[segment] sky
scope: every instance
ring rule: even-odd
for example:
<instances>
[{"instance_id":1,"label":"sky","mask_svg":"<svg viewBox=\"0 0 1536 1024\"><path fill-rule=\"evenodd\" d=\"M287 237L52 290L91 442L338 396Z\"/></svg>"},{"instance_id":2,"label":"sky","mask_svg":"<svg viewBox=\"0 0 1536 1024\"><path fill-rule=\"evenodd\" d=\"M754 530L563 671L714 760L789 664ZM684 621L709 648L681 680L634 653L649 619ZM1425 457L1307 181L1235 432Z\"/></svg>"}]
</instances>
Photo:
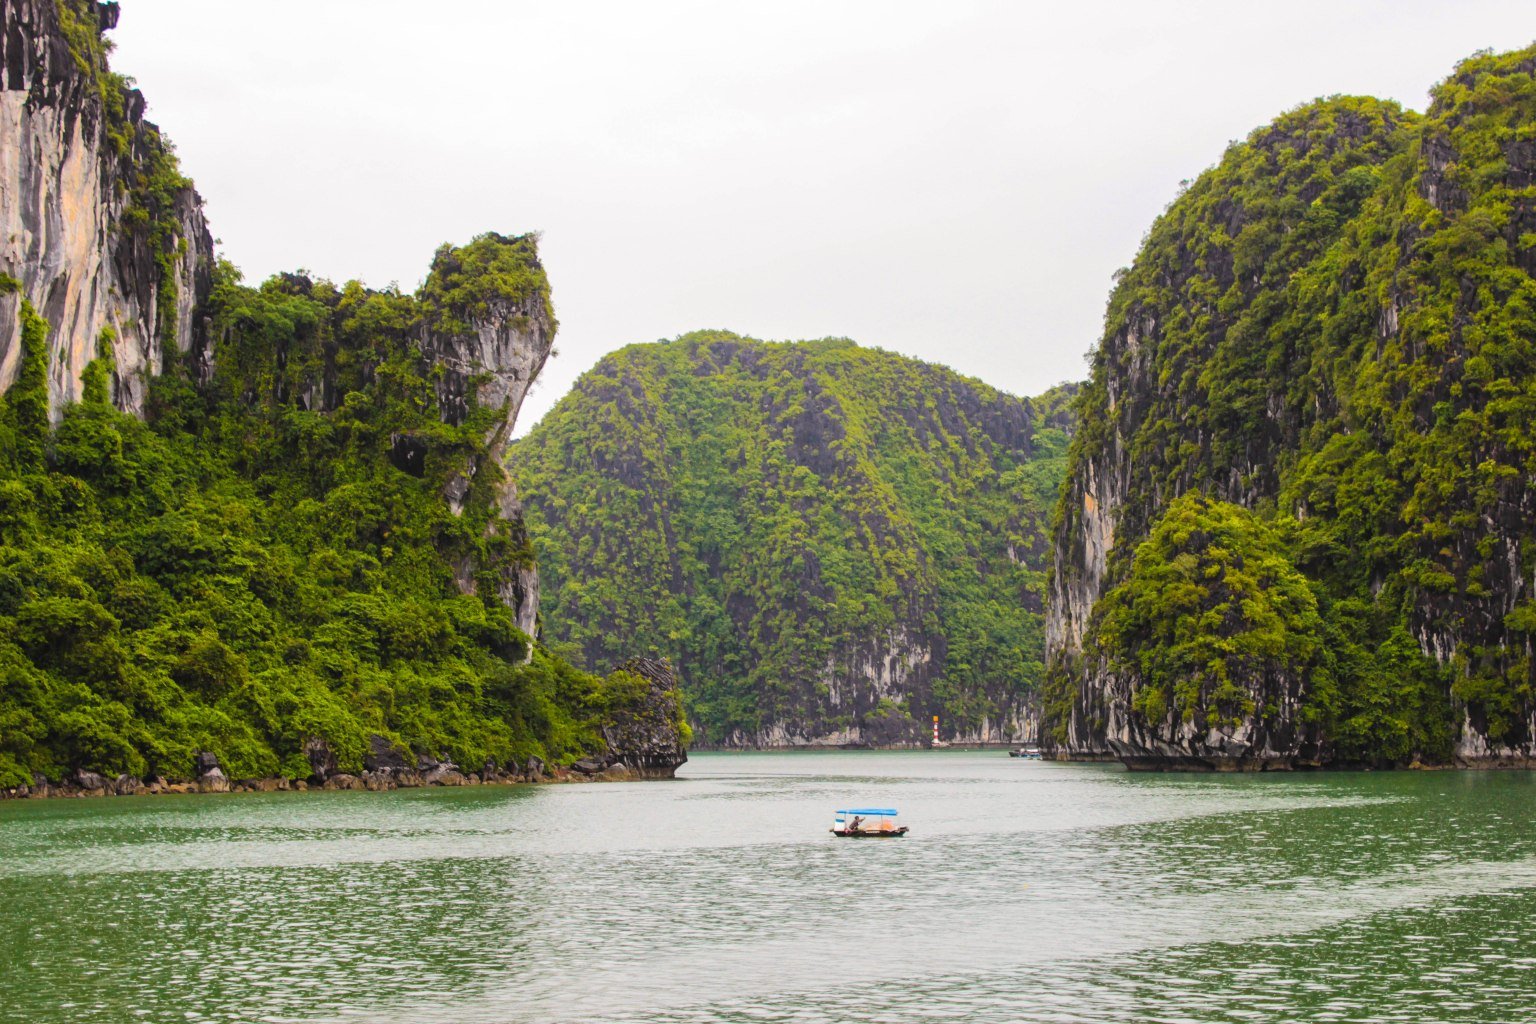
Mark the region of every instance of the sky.
<instances>
[{"instance_id":1,"label":"sky","mask_svg":"<svg viewBox=\"0 0 1536 1024\"><path fill-rule=\"evenodd\" d=\"M123 0L113 68L135 78L204 198L219 248L253 283L283 269L414 290L438 245L486 232L539 232L560 326L553 357L526 403L516 433L523 433L606 351L709 327L778 341L838 336L951 366L1021 396L1086 376L1085 355L1098 338L1114 271L1130 263L1147 228L1187 180L1218 161L1226 146L1290 107L1325 94L1371 94L1423 110L1428 89L1474 50L1521 48L1536 39L1536 10L1528 0L1071 3L974 2L526 2L522 0Z\"/></svg>"}]
</instances>

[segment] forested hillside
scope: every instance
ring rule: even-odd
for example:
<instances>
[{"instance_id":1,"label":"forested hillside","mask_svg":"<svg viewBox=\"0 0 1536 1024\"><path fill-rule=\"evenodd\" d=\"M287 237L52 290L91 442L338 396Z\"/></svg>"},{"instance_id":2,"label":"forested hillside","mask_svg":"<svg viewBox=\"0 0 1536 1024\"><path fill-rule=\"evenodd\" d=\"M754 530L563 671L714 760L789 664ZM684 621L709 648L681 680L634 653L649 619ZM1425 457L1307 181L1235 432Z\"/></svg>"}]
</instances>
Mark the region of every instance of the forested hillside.
<instances>
[{"instance_id":1,"label":"forested hillside","mask_svg":"<svg viewBox=\"0 0 1536 1024\"><path fill-rule=\"evenodd\" d=\"M703 741L718 744L907 743L927 737L936 713L944 736L1009 740L1032 734L1031 707L1043 670L1042 618L1047 516L1055 502L1069 430L1063 389L1027 402L945 369L841 340L771 344L715 330L623 349L602 359L511 453L510 467L528 502L528 520L543 575L543 632L566 643L588 670L603 671L633 649L667 654L679 668L688 708Z\"/></svg>"},{"instance_id":2,"label":"forested hillside","mask_svg":"<svg viewBox=\"0 0 1536 1024\"><path fill-rule=\"evenodd\" d=\"M312 774L302 748L310 737L326 740L344 766L357 770L375 732L406 748L477 767L491 756L505 764L530 755L573 756L599 744L590 715L602 698L597 681L531 649L497 586L506 573L530 561L524 535L499 523L495 501L498 467L482 459L497 410L478 407L462 424L444 423L412 331L438 313L456 251L445 248L421 297L289 277L248 289L222 268L209 303L221 354L209 388L197 388L176 368L151 382L148 423L116 410L108 400L113 367L107 350L87 369L84 395L51 430L46 413L42 322L27 308L26 352L18 381L6 395L0 443L0 786L81 766L112 773L186 775L197 750L215 751L233 777ZM482 239L467 250L510 268L536 298L546 289L529 241ZM478 465L472 490L456 516L442 492L467 467ZM322 390L333 398L310 408L306 397Z\"/></svg>"},{"instance_id":3,"label":"forested hillside","mask_svg":"<svg viewBox=\"0 0 1536 1024\"><path fill-rule=\"evenodd\" d=\"M1468 58L1438 87L1424 116L1372 98L1340 97L1303 105L1254 133L1187 188L1156 223L1114 292L1091 377L1075 405L1080 424L1055 535L1046 734L1062 756L1117 756L1141 766L1282 767L1336 763L1527 763L1533 753L1536 516L1536 47Z\"/></svg>"},{"instance_id":4,"label":"forested hillside","mask_svg":"<svg viewBox=\"0 0 1536 1024\"><path fill-rule=\"evenodd\" d=\"M516 501L499 463L522 397L547 357L556 324L534 237L490 234L438 250L416 294L283 275L251 288L229 264L215 262L199 199L128 81L108 71L102 31L116 22L116 6L63 0L5 0L6 146L24 137L0 193L13 241L0 265L0 366L7 388L0 406L0 790L78 771L187 779L199 752L214 754L230 778L359 772L367 756L404 766L420 755L466 766L610 754L601 730L631 709L660 707L628 673L598 680L533 647L538 581Z\"/></svg>"}]
</instances>

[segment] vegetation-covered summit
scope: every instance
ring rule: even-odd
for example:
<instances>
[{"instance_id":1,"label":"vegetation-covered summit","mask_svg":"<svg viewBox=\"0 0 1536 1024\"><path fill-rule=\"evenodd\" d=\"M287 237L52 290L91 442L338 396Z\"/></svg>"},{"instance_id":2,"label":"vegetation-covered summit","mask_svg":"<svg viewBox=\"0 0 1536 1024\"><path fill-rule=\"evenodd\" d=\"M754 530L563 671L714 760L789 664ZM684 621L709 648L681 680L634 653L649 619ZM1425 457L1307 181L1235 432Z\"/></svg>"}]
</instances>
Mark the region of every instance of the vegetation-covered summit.
<instances>
[{"instance_id":1,"label":"vegetation-covered summit","mask_svg":"<svg viewBox=\"0 0 1536 1024\"><path fill-rule=\"evenodd\" d=\"M1336 98L1299 107L1235 146L1169 207L1111 297L1103 343L1076 407L1081 423L1056 536L1047 734L1065 752L1207 763L1392 762L1530 758L1536 723L1531 602L1536 553L1531 482L1536 476L1536 49L1469 58L1436 90L1424 116L1367 98ZM1165 517L1190 513L1174 499L1193 491L1210 499L1209 513L1233 523L1243 507L1280 542L1259 545L1277 580L1305 579L1315 601L1323 647L1280 651L1264 684L1251 680L1237 705L1226 682L1243 674L1233 651L1214 643L1202 669L1179 673L1174 647L1146 647L1147 633L1127 628L1126 608L1144 609L1142 622L1178 625L1188 586L1210 587L1182 572L1148 571L1153 555L1191 556L1167 550ZM1214 641L1246 636L1241 616L1202 622ZM1171 673L1196 690L1168 700Z\"/></svg>"},{"instance_id":2,"label":"vegetation-covered summit","mask_svg":"<svg viewBox=\"0 0 1536 1024\"><path fill-rule=\"evenodd\" d=\"M224 265L207 308L219 346L212 381L196 386L178 364L151 384L148 422L118 412L109 403L110 345L88 371L83 401L66 408L56 429L47 418L42 321L26 306L26 347L21 375L5 397L0 442L0 787L74 769L186 776L196 750L214 751L232 777L312 774L302 749L309 738L326 741L345 769L358 770L374 733L405 749L477 767L490 757L505 765L535 754L558 760L600 748L601 715L613 704L603 682L536 651L495 589L499 572L529 560L525 538L496 528L499 466L482 458L500 410L476 407L461 425L443 422L417 334L445 286L436 270L419 296L285 276L248 288ZM499 275L510 260L546 290L531 240L485 238L467 251L494 250ZM442 492L449 479L478 464L462 514L452 514ZM396 439L412 437L421 464L400 468ZM461 265L445 247L437 265Z\"/></svg>"},{"instance_id":3,"label":"vegetation-covered summit","mask_svg":"<svg viewBox=\"0 0 1536 1024\"><path fill-rule=\"evenodd\" d=\"M710 743L910 742L928 733L930 714L940 714L942 734L1018 739L1043 669L1042 600L1046 517L1055 500L1067 438L1063 391L1025 402L943 368L841 340L771 344L716 330L623 349L606 357L511 452L511 468L523 494L543 580L543 628L591 670L604 670L635 650L665 653L677 664L691 715Z\"/></svg>"},{"instance_id":4,"label":"vegetation-covered summit","mask_svg":"<svg viewBox=\"0 0 1536 1024\"><path fill-rule=\"evenodd\" d=\"M18 138L0 208L11 241L0 259L0 793L44 776L100 790L97 774L186 778L220 761L227 778L312 777L447 758L467 769L617 757L610 734L645 743L648 774L669 774L687 737L664 664L643 680L621 671L603 680L578 671L533 644L538 585L528 539L500 459L522 399L549 353L556 324L535 235L484 234L461 246L443 245L415 295L284 274L250 288L231 265L215 261L200 199L145 111L144 98L106 63L118 5L75 0L1 0L6 97L7 147Z\"/></svg>"}]
</instances>

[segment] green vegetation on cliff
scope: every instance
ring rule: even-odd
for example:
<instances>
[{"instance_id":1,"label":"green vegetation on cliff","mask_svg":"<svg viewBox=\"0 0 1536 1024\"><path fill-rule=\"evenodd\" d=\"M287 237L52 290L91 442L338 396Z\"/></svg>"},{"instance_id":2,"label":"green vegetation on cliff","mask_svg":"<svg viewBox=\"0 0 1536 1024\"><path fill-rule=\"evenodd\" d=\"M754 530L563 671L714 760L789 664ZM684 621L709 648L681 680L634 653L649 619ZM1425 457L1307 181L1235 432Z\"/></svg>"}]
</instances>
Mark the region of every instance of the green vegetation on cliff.
<instances>
[{"instance_id":1,"label":"green vegetation on cliff","mask_svg":"<svg viewBox=\"0 0 1536 1024\"><path fill-rule=\"evenodd\" d=\"M174 149L155 125L142 119L143 101L132 80L111 70L107 60L113 44L102 33L103 18L115 25L115 4L109 14L97 0L53 0L59 34L86 88L96 95L109 154L117 160L120 182L127 195L119 228L151 257L156 271L155 326L158 336L171 345L176 337L179 287L176 271L177 250L185 244L177 211L178 200L193 183L182 174Z\"/></svg>"},{"instance_id":2,"label":"green vegetation on cliff","mask_svg":"<svg viewBox=\"0 0 1536 1024\"><path fill-rule=\"evenodd\" d=\"M443 247L419 296L285 276L248 288L227 264L220 269L207 310L216 342L212 378L198 381L178 362L152 382L148 422L119 413L109 401L114 375L108 343L86 374L83 400L50 426L46 393L47 325L25 304L22 363L0 418L0 788L75 769L186 776L196 750L217 753L231 777L311 774L302 747L312 737L327 742L345 770L358 771L374 732L403 748L478 768L485 760L568 759L601 747L600 727L632 685L628 677L598 680L530 646L495 590L497 573L528 560L526 537L496 526L501 469L485 453L501 410L474 407L461 425L443 422L434 385L442 373L421 356L421 328L493 294L522 301L548 292L532 239L486 235L462 249ZM442 495L446 482L468 468L477 469L462 514L454 515ZM418 462L401 469L396 440L409 436Z\"/></svg>"},{"instance_id":3,"label":"green vegetation on cliff","mask_svg":"<svg viewBox=\"0 0 1536 1024\"><path fill-rule=\"evenodd\" d=\"M630 346L602 359L511 454L510 465L525 499L543 580L543 628L592 670L606 670L634 651L665 653L678 668L692 717L706 742L787 742L838 736L879 743L919 739L937 713L948 736L1019 719L1043 672L1042 596L1046 517L1055 502L1067 440L1063 392L1027 403L940 367L840 340L770 344L723 332L698 332L670 342Z\"/></svg>"},{"instance_id":4,"label":"green vegetation on cliff","mask_svg":"<svg viewBox=\"0 0 1536 1024\"><path fill-rule=\"evenodd\" d=\"M1241 507L1189 494L1171 503L1146 541L1137 548L1127 577L1101 600L1098 644L1112 656L1112 668L1137 673L1141 680L1132 707L1150 721L1161 721L1171 710L1184 717L1199 714L1206 723L1234 725L1253 715L1274 714L1277 709L1256 707L1254 694L1263 691L1265 675L1315 670L1322 632L1315 599L1304 577L1291 565L1279 536L1260 519Z\"/></svg>"},{"instance_id":5,"label":"green vegetation on cliff","mask_svg":"<svg viewBox=\"0 0 1536 1024\"><path fill-rule=\"evenodd\" d=\"M1089 472L1115 509L1115 544L1085 651L1063 647L1054 660L1048 700L1053 735L1065 743L1074 713L1083 738L1104 727L1100 666L1122 662L1120 583L1138 584L1141 539L1160 536L1160 518L1188 512L1172 499L1191 491L1246 507L1270 524L1314 592L1325 650L1319 658L1286 655L1302 722L1316 722L1324 759L1398 761L1530 751L1533 740L1532 575L1536 565L1536 204L1536 48L1472 57L1438 88L1422 117L1370 98L1336 98L1300 107L1236 145L1161 216L1111 298L1104 339L1076 408L1081 422L1057 533L1063 595L1090 568L1080 539L1097 503L1087 504ZM1159 674L1175 670L1177 659L1144 654L1128 697L1139 714L1158 708ZM1241 637L1241 623L1211 623L1213 640Z\"/></svg>"}]
</instances>

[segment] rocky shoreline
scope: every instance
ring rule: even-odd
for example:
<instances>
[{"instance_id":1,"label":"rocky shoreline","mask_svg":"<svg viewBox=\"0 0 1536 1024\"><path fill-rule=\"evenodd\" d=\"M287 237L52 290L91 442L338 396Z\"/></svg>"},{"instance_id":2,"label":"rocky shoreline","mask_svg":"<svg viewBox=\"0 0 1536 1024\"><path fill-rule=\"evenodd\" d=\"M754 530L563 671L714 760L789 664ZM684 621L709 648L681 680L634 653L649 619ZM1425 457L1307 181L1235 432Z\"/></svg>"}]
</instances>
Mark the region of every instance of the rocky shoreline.
<instances>
[{"instance_id":1,"label":"rocky shoreline","mask_svg":"<svg viewBox=\"0 0 1536 1024\"><path fill-rule=\"evenodd\" d=\"M242 779L229 779L215 761L194 779L170 780L162 776L138 777L125 774L112 777L88 770L74 771L58 782L36 772L33 784L0 789L0 799L72 798L185 794L329 791L385 791L411 788L625 781L673 778L673 774L637 771L618 761L608 763L586 758L570 766L550 766L535 756L522 766L502 771L491 761L479 771L464 772L450 762L434 762L424 757L416 767L378 768L355 774L337 771L327 776L296 779L280 776Z\"/></svg>"},{"instance_id":2,"label":"rocky shoreline","mask_svg":"<svg viewBox=\"0 0 1536 1024\"><path fill-rule=\"evenodd\" d=\"M302 780L281 776L229 779L215 754L204 751L194 755L191 777L173 780L158 775L145 778L124 774L113 776L79 768L57 782L35 772L32 784L0 789L0 799L23 799L212 793L332 791L382 791L439 786L570 783L674 778L676 769L688 760L686 751L676 744L633 744L634 749L583 758L568 766L550 765L535 755L520 765L502 766L490 759L478 770L465 771L455 763L425 755L409 756L383 736L373 735L360 774L340 770L335 754L324 741L312 738L303 748L312 773Z\"/></svg>"},{"instance_id":3,"label":"rocky shoreline","mask_svg":"<svg viewBox=\"0 0 1536 1024\"><path fill-rule=\"evenodd\" d=\"M379 733L371 736L360 774L342 771L336 754L325 740L312 736L301 748L311 774L301 780L284 776L230 779L214 752L202 751L194 755L190 776L173 780L159 775L143 778L127 774L111 776L89 769L75 769L58 782L34 772L32 784L0 789L0 799L327 790L384 791L405 788L671 779L688 758L685 732L680 725L675 679L668 663L633 657L622 668L644 680L647 689L635 705L613 712L601 730L605 752L586 756L567 766L549 764L533 755L522 764L503 766L489 759L477 770L466 771L455 763L425 754L413 754Z\"/></svg>"},{"instance_id":4,"label":"rocky shoreline","mask_svg":"<svg viewBox=\"0 0 1536 1024\"><path fill-rule=\"evenodd\" d=\"M846 743L834 743L756 744L696 743L690 748L697 751L734 753L755 752L801 751L825 752L840 751L920 751L937 749L955 751L980 751L1007 750L1035 744L1033 740L995 741L945 741L937 748L925 740L918 742L881 743L850 742Z\"/></svg>"},{"instance_id":5,"label":"rocky shoreline","mask_svg":"<svg viewBox=\"0 0 1536 1024\"><path fill-rule=\"evenodd\" d=\"M1426 762L1415 759L1407 763L1370 763L1351 761L1335 761L1319 762L1285 758L1227 758L1223 759L1138 757L1101 753L1067 753L1057 751L1044 753L1043 760L1061 763L1122 763L1129 771L1138 773L1247 774L1266 772L1412 771L1481 771L1536 770L1536 758L1519 755L1457 758L1449 762Z\"/></svg>"}]
</instances>

